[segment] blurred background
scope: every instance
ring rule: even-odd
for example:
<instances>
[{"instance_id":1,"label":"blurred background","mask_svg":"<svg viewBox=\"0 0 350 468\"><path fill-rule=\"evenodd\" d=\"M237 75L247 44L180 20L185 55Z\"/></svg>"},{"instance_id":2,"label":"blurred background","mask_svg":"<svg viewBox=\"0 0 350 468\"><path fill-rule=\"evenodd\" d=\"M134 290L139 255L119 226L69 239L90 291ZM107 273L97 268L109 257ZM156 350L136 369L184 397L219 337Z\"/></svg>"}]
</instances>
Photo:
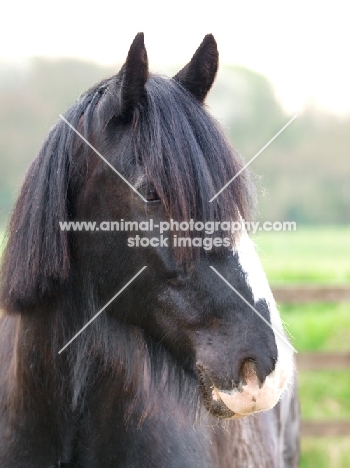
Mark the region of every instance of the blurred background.
<instances>
[{"instance_id":1,"label":"blurred background","mask_svg":"<svg viewBox=\"0 0 350 468\"><path fill-rule=\"evenodd\" d=\"M350 310L347 293L350 281L350 71L347 58L350 36L346 3L339 0L321 3L297 0L287 3L278 1L216 2L210 5L197 1L168 4L158 1L135 1L129 4L100 0L97 4L78 1L44 2L36 0L29 2L3 3L0 36L0 240L4 238L7 221L30 161L35 157L49 129L81 93L97 81L118 71L137 32L144 30L151 70L171 76L189 60L206 34L213 33L218 43L221 64L215 85L206 104L224 128L233 145L247 162L297 113L297 118L252 164L258 186L259 200L257 216L259 220L297 222L297 232L259 232L255 237L259 253L271 283L280 299L280 308L295 347L301 354L313 352L333 354L336 363L350 354ZM350 375L348 367L323 369L304 366L299 376L302 416L305 421L325 424L334 421L341 425L319 434L304 432L302 442L302 467L350 467ZM312 299L300 299L303 289L317 291ZM292 300L278 294L284 288L293 289Z\"/></svg>"}]
</instances>

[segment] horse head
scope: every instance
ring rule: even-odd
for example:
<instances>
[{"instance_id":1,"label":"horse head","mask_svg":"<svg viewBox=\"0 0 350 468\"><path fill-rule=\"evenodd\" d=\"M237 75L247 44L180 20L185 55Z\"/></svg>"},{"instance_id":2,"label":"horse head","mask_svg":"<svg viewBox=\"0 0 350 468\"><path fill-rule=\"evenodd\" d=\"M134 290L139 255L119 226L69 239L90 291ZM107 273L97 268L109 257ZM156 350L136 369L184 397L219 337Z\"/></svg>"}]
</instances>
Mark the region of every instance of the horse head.
<instances>
[{"instance_id":1,"label":"horse head","mask_svg":"<svg viewBox=\"0 0 350 468\"><path fill-rule=\"evenodd\" d=\"M5 254L2 278L2 302L7 310L28 314L40 304L47 304L69 293L73 303L80 301L79 311L87 304L102 307L130 276L146 264L147 270L105 311L111 323L139 330L153 355L161 348L171 361L198 385L205 407L216 417L233 418L273 408L288 385L293 369L292 351L285 337L278 311L252 242L246 232L228 233L229 244L220 243L209 251L192 243L196 235L189 229L190 246L177 248L170 239L162 245L133 248L128 246L129 231L67 232L59 229L59 222L121 220L140 223L152 219L155 225L172 220L189 223L191 219L205 223L237 222L249 216L251 188L247 172L243 173L212 202L211 198L243 167L242 162L204 106L204 100L214 81L218 64L218 54L214 37L207 35L190 62L170 80L150 73L143 35L139 33L132 44L125 64L117 75L105 80L86 92L65 115L65 119L89 142L90 147L63 121L58 122L51 131L39 155L29 170L10 225L10 240ZM143 236L151 238L155 233L143 232ZM200 232L197 237L203 241L206 233ZM225 235L220 228L218 238L223 239ZM131 191L125 179L136 189ZM235 288L230 288L222 278Z\"/></svg>"}]
</instances>

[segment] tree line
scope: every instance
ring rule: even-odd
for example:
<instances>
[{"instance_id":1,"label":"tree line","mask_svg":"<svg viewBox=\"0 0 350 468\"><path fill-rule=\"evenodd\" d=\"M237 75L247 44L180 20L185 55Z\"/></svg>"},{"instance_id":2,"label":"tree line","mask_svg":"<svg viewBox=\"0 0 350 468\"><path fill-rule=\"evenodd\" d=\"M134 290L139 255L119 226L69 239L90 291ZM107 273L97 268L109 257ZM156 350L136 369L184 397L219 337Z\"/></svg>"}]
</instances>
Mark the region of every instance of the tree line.
<instances>
[{"instance_id":1,"label":"tree line","mask_svg":"<svg viewBox=\"0 0 350 468\"><path fill-rule=\"evenodd\" d=\"M345 224L350 222L350 117L339 117L311 107L304 110L292 124L251 164L259 195L257 218L264 220L291 220L301 224ZM6 222L17 195L27 167L35 156L51 126L57 121L59 113L63 113L79 95L97 81L112 74L115 70L92 63L69 59L52 60L46 59L33 59L26 68L3 68L0 72L0 226ZM223 127L232 143L247 162L292 118L285 111L276 97L272 86L266 77L241 67L233 66L222 66L207 105Z\"/></svg>"}]
</instances>

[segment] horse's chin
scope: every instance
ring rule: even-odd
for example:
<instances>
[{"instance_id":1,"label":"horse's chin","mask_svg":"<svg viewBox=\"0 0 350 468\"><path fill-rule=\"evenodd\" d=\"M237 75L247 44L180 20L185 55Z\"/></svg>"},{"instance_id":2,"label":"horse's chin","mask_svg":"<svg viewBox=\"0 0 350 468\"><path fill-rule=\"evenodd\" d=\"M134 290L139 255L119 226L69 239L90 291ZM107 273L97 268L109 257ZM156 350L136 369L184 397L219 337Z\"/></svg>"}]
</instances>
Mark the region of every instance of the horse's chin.
<instances>
[{"instance_id":1,"label":"horse's chin","mask_svg":"<svg viewBox=\"0 0 350 468\"><path fill-rule=\"evenodd\" d=\"M222 419L236 419L244 417L249 414L240 414L235 412L226 405L220 396L219 392L213 385L208 376L204 376L200 378L200 386L199 386L205 408L210 412L212 416ZM208 380L206 379L210 380L204 383L203 380Z\"/></svg>"},{"instance_id":2,"label":"horse's chin","mask_svg":"<svg viewBox=\"0 0 350 468\"><path fill-rule=\"evenodd\" d=\"M206 408L214 417L222 419L236 419L240 418L244 416L236 413L227 407L218 395L217 389L212 389L212 399L205 398L204 403Z\"/></svg>"},{"instance_id":3,"label":"horse's chin","mask_svg":"<svg viewBox=\"0 0 350 468\"><path fill-rule=\"evenodd\" d=\"M240 416L226 406L220 397L211 380L207 373L199 366L197 366L198 379L200 384L199 386L201 394L204 404L206 408L213 416L217 418L228 419L240 417Z\"/></svg>"}]
</instances>

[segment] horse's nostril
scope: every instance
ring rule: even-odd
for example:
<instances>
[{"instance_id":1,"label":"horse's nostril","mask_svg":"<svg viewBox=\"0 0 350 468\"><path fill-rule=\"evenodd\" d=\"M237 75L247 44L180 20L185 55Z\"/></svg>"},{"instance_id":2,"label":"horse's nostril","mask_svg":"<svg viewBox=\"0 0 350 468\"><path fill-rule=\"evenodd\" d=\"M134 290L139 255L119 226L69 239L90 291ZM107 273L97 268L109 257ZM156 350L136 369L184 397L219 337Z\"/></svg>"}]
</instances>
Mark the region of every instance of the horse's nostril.
<instances>
[{"instance_id":1,"label":"horse's nostril","mask_svg":"<svg viewBox=\"0 0 350 468\"><path fill-rule=\"evenodd\" d=\"M243 385L247 384L249 382L257 381L260 386L261 382L261 376L258 375L257 370L256 364L255 360L251 359L247 359L242 363L241 368L241 373L240 371L241 379Z\"/></svg>"},{"instance_id":2,"label":"horse's nostril","mask_svg":"<svg viewBox=\"0 0 350 468\"><path fill-rule=\"evenodd\" d=\"M252 382L256 381L259 385L261 387L265 381L267 376L271 374L275 367L275 361L269 359L265 359L261 358L259 359L247 358L242 362L240 370L240 375L243 385L248 381Z\"/></svg>"}]
</instances>

